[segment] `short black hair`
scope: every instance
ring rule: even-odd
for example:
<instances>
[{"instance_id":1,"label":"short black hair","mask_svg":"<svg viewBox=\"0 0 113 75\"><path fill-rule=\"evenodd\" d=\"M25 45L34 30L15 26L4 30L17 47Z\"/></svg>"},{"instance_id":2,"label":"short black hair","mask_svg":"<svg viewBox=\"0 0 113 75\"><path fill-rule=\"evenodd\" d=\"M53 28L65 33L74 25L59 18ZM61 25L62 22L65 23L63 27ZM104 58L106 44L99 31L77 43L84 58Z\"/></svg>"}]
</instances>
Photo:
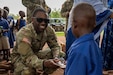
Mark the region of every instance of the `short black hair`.
<instances>
[{"instance_id":1,"label":"short black hair","mask_svg":"<svg viewBox=\"0 0 113 75\"><path fill-rule=\"evenodd\" d=\"M43 9L45 8L39 7L38 7L33 11L32 16L33 17L35 17L36 13L40 11L45 13L47 12Z\"/></svg>"},{"instance_id":2,"label":"short black hair","mask_svg":"<svg viewBox=\"0 0 113 75\"><path fill-rule=\"evenodd\" d=\"M20 10L19 12L19 16L21 13L26 13L24 11Z\"/></svg>"},{"instance_id":3,"label":"short black hair","mask_svg":"<svg viewBox=\"0 0 113 75\"><path fill-rule=\"evenodd\" d=\"M8 11L9 14L9 8L6 6L5 6L2 8Z\"/></svg>"}]
</instances>

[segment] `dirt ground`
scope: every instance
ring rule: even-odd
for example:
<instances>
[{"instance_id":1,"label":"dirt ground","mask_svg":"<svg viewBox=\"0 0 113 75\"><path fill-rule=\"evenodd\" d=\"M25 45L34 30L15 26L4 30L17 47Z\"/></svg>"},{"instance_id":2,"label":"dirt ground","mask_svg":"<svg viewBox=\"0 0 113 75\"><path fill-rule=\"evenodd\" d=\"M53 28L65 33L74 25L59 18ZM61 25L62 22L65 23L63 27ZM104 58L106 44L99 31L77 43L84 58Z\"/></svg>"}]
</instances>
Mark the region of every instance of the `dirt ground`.
<instances>
[{"instance_id":1,"label":"dirt ground","mask_svg":"<svg viewBox=\"0 0 113 75\"><path fill-rule=\"evenodd\" d=\"M52 74L50 75L63 75L64 73L64 69L58 68L60 69L58 69Z\"/></svg>"},{"instance_id":2,"label":"dirt ground","mask_svg":"<svg viewBox=\"0 0 113 75\"><path fill-rule=\"evenodd\" d=\"M58 41L60 41L64 43L66 42L65 37L66 36L61 36L57 37L58 39Z\"/></svg>"},{"instance_id":3,"label":"dirt ground","mask_svg":"<svg viewBox=\"0 0 113 75\"><path fill-rule=\"evenodd\" d=\"M58 68L60 69L58 69L52 74L50 75L63 75L64 73L64 69ZM65 44L66 40L65 42L65 37L64 36L60 36L59 38L58 36L58 42L61 43ZM103 71L103 75L113 75L113 70L108 70L110 71ZM14 75L12 74L0 74L1 75Z\"/></svg>"}]
</instances>

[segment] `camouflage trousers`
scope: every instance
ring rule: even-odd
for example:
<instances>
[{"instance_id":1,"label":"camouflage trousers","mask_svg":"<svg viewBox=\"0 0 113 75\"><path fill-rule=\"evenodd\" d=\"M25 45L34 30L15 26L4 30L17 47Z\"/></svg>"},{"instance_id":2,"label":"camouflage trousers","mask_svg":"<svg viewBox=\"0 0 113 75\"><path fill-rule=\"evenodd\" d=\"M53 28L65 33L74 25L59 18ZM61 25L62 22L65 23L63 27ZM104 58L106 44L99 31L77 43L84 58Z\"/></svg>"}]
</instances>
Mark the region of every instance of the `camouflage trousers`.
<instances>
[{"instance_id":1,"label":"camouflage trousers","mask_svg":"<svg viewBox=\"0 0 113 75\"><path fill-rule=\"evenodd\" d=\"M27 67L27 66L23 64L21 60L18 59L14 64L14 75L41 75L36 72L40 72L35 70L37 69ZM53 58L52 53L50 49L46 50L43 50L39 51L36 55L39 57L37 58L44 59L49 59ZM44 72L48 74L50 74L57 70L57 67L56 69L50 68L44 68L44 69L43 73ZM64 53L61 51L59 55L59 57L65 57L65 53ZM24 74L24 72L30 73L28 74ZM26 70L26 71L25 72L25 70ZM41 71L41 72L42 72L43 71Z\"/></svg>"}]
</instances>

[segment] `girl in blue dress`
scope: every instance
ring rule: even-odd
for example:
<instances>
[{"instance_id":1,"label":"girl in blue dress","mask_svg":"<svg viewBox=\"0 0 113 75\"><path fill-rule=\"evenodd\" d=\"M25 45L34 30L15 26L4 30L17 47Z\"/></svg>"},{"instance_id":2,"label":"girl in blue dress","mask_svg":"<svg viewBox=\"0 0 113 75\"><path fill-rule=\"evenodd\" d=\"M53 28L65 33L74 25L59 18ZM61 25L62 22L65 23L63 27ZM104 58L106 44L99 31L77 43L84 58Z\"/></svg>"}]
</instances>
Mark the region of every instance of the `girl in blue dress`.
<instances>
[{"instance_id":1,"label":"girl in blue dress","mask_svg":"<svg viewBox=\"0 0 113 75\"><path fill-rule=\"evenodd\" d=\"M8 15L7 20L9 24L10 30L8 31L8 35L10 46L10 48L13 48L14 47L14 43L15 39L14 32L13 34L15 24L14 19L13 17ZM9 15L9 9L6 5L3 9L7 10L8 12Z\"/></svg>"},{"instance_id":2,"label":"girl in blue dress","mask_svg":"<svg viewBox=\"0 0 113 75\"><path fill-rule=\"evenodd\" d=\"M23 11L19 11L20 19L17 20L16 25L17 30L19 30L24 26L26 25L26 20L24 19L25 15L25 12Z\"/></svg>"}]
</instances>

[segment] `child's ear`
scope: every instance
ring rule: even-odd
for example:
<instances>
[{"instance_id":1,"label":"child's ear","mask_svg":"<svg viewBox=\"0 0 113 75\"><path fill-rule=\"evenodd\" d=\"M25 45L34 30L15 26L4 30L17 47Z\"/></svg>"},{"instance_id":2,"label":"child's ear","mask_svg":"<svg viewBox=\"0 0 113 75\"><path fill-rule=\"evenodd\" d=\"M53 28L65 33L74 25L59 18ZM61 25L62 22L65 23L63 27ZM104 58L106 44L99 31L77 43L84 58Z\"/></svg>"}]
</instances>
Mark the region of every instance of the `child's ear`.
<instances>
[{"instance_id":1,"label":"child's ear","mask_svg":"<svg viewBox=\"0 0 113 75\"><path fill-rule=\"evenodd\" d=\"M72 25L75 29L77 26L77 25L74 20L74 17L72 21Z\"/></svg>"},{"instance_id":2,"label":"child's ear","mask_svg":"<svg viewBox=\"0 0 113 75\"><path fill-rule=\"evenodd\" d=\"M95 29L96 25L96 21L93 26Z\"/></svg>"},{"instance_id":3,"label":"child's ear","mask_svg":"<svg viewBox=\"0 0 113 75\"><path fill-rule=\"evenodd\" d=\"M77 28L77 26L78 25L74 24L74 28Z\"/></svg>"}]
</instances>

